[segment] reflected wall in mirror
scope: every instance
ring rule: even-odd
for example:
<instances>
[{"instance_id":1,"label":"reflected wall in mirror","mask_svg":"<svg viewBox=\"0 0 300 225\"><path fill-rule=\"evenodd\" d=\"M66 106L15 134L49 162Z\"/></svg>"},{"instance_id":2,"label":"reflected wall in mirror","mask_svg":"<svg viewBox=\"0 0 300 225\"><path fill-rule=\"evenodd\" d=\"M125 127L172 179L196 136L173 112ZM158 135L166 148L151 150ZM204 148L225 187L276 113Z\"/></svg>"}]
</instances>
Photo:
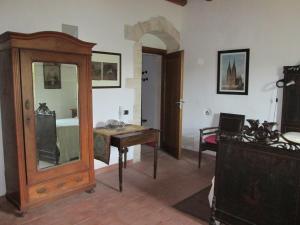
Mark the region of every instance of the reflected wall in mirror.
<instances>
[{"instance_id":1,"label":"reflected wall in mirror","mask_svg":"<svg viewBox=\"0 0 300 225\"><path fill-rule=\"evenodd\" d=\"M32 64L33 78L33 86L34 104L36 131L36 146L37 166L38 170L48 168L75 161L80 159L81 152L80 149L79 126L78 107L78 78L77 65L71 64L51 63L35 62Z\"/></svg>"}]
</instances>

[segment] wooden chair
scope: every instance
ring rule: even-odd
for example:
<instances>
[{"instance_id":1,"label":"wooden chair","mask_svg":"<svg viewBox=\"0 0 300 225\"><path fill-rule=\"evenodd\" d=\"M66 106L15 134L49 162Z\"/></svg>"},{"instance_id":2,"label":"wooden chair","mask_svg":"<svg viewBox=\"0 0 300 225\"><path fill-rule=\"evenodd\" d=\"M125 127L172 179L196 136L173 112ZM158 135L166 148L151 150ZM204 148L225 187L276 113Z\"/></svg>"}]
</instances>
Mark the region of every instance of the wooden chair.
<instances>
[{"instance_id":1,"label":"wooden chair","mask_svg":"<svg viewBox=\"0 0 300 225\"><path fill-rule=\"evenodd\" d=\"M36 135L37 149L38 159L47 162L57 165L59 162L60 154L59 149L58 149L56 144L57 140L56 131L56 116L55 111L50 111L48 107L47 108L46 103L40 103L40 104L39 108L35 111L36 127Z\"/></svg>"},{"instance_id":2,"label":"wooden chair","mask_svg":"<svg viewBox=\"0 0 300 225\"><path fill-rule=\"evenodd\" d=\"M209 127L201 129L200 130L199 152L199 160L198 164L199 168L201 167L202 151L210 150L213 151L217 152L218 146L218 139L219 135L225 134L228 135L234 135L240 132L243 128L245 119L245 115L235 114L224 113L220 113L219 123L219 127Z\"/></svg>"}]
</instances>

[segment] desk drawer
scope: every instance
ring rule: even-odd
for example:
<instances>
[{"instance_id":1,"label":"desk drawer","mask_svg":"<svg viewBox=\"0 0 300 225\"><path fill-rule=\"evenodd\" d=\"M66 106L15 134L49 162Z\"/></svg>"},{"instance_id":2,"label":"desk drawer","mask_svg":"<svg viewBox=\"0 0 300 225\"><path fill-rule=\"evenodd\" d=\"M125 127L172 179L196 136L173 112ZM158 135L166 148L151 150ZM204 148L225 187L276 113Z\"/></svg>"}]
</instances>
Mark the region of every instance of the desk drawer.
<instances>
[{"instance_id":1,"label":"desk drawer","mask_svg":"<svg viewBox=\"0 0 300 225\"><path fill-rule=\"evenodd\" d=\"M146 131L142 131L124 134L118 135L113 135L111 138L111 145L117 147L127 147L135 145L149 143L153 142L157 142L159 137L159 132L156 130L144 130Z\"/></svg>"},{"instance_id":2,"label":"desk drawer","mask_svg":"<svg viewBox=\"0 0 300 225\"><path fill-rule=\"evenodd\" d=\"M69 192L89 183L89 176L88 172L83 172L81 173L74 174L66 177L56 179L29 187L29 201L37 201L50 198L65 193Z\"/></svg>"}]
</instances>

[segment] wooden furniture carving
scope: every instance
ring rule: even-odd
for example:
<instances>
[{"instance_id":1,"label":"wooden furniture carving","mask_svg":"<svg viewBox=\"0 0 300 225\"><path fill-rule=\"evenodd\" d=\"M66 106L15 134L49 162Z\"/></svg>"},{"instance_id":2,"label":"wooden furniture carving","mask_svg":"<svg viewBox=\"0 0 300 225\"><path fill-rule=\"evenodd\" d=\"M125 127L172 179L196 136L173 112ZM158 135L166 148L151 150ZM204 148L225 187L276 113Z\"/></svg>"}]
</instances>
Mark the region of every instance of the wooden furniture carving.
<instances>
[{"instance_id":1,"label":"wooden furniture carving","mask_svg":"<svg viewBox=\"0 0 300 225\"><path fill-rule=\"evenodd\" d=\"M155 180L156 178L157 164L157 155L158 145L159 135L159 131L155 129L149 129L145 130L141 130L143 131L124 133L126 134L113 135L111 138L111 145L118 148L119 154L119 189L121 193L122 191L122 182L123 178L122 174L123 166L123 153L125 157L124 162L124 168L126 168L126 156L128 149L128 147L141 144L151 143L155 143L154 148L154 169L153 176Z\"/></svg>"},{"instance_id":2,"label":"wooden furniture carving","mask_svg":"<svg viewBox=\"0 0 300 225\"><path fill-rule=\"evenodd\" d=\"M281 126L281 130L284 134L284 132L295 131L300 132L300 65L298 66L285 66L284 69L284 83L286 84L292 81L296 83L289 86L287 86L283 87L283 96L282 113Z\"/></svg>"},{"instance_id":3,"label":"wooden furniture carving","mask_svg":"<svg viewBox=\"0 0 300 225\"><path fill-rule=\"evenodd\" d=\"M215 184L212 217L210 223L214 225L216 220L225 224L236 225L251 225L255 224L264 225L296 225L300 224L300 187L299 171L300 167L300 144L289 141L277 131L272 130L274 123L263 123L260 127L258 121L251 120L251 127L246 127L241 135L239 139L221 139L219 143L219 149L217 157L215 179Z\"/></svg>"},{"instance_id":4,"label":"wooden furniture carving","mask_svg":"<svg viewBox=\"0 0 300 225\"><path fill-rule=\"evenodd\" d=\"M244 115L234 114L224 113L220 113L219 123L219 127L211 127L200 129L199 151L198 165L199 169L201 167L202 151L209 150L217 152L218 146L217 147L218 136L224 134L230 135L234 135L238 133L242 130L244 123L245 117Z\"/></svg>"},{"instance_id":5,"label":"wooden furniture carving","mask_svg":"<svg viewBox=\"0 0 300 225\"><path fill-rule=\"evenodd\" d=\"M93 160L92 93L90 69L92 43L81 41L69 35L57 32L41 32L30 34L7 32L0 36L0 82L2 119L3 139L7 198L23 212L30 208L75 192L92 189L95 185ZM62 144L58 142L56 135L58 119L61 124L60 131L64 133L63 128L68 121L72 120L74 129L73 143L78 151L75 159L62 163L58 162L57 156L51 155L50 160L46 160L45 155L39 153L39 149L45 148L45 142L51 145L51 151L57 146L58 151L62 151ZM49 69L45 72L42 65L52 63L59 66L61 74L57 75L57 71ZM40 139L46 129L52 132L50 143ZM69 108L78 107L79 116L71 119ZM62 84L60 89L46 89L44 83L54 86L58 83ZM46 127L46 113L52 121L51 129ZM55 111L55 115L44 109L46 105ZM38 108L40 102L46 102L44 106ZM70 90L75 91L70 94Z\"/></svg>"}]
</instances>

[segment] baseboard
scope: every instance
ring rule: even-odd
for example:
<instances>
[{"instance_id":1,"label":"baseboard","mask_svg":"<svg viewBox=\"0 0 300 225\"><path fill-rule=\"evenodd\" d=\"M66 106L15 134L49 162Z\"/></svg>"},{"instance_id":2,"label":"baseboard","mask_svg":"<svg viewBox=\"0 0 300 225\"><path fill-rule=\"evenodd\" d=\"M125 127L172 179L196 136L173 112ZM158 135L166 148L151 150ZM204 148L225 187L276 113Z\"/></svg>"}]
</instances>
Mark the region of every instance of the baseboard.
<instances>
[{"instance_id":1,"label":"baseboard","mask_svg":"<svg viewBox=\"0 0 300 225\"><path fill-rule=\"evenodd\" d=\"M186 151L198 153L198 151L192 149L184 148L180 148L184 151Z\"/></svg>"},{"instance_id":2,"label":"baseboard","mask_svg":"<svg viewBox=\"0 0 300 225\"><path fill-rule=\"evenodd\" d=\"M119 168L119 164L117 162L116 164L105 166L107 167L100 168L95 170L95 175L109 172L115 170L117 170ZM127 167L131 165L132 163L133 165L133 160L128 160L127 163Z\"/></svg>"},{"instance_id":3,"label":"baseboard","mask_svg":"<svg viewBox=\"0 0 300 225\"><path fill-rule=\"evenodd\" d=\"M202 151L202 154L204 154L212 157L216 157L216 152L208 150L204 151ZM193 150L185 148L182 148L182 151L188 151L188 152L196 155L197 154L198 156L198 151Z\"/></svg>"},{"instance_id":4,"label":"baseboard","mask_svg":"<svg viewBox=\"0 0 300 225\"><path fill-rule=\"evenodd\" d=\"M4 195L2 196L0 196L0 204L4 202L6 202L6 196Z\"/></svg>"}]
</instances>

